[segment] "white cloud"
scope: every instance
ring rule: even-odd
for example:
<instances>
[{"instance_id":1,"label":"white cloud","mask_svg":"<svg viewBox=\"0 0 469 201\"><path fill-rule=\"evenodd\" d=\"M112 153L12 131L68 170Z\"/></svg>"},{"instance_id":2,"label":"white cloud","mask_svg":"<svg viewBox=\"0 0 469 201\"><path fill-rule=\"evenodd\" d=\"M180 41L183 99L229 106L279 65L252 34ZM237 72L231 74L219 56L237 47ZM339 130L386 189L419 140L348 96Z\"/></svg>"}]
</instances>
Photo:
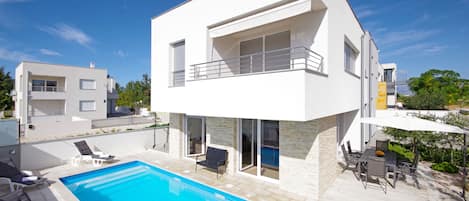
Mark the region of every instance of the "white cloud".
<instances>
[{"instance_id":1,"label":"white cloud","mask_svg":"<svg viewBox=\"0 0 469 201\"><path fill-rule=\"evenodd\" d=\"M52 50L46 49L40 49L39 52L44 55L51 56L62 56L62 54L58 52Z\"/></svg>"},{"instance_id":2,"label":"white cloud","mask_svg":"<svg viewBox=\"0 0 469 201\"><path fill-rule=\"evenodd\" d=\"M410 31L406 31L390 32L385 34L381 37L377 39L379 43L379 44L384 46L388 45L392 46L397 45L404 43L414 42L423 40L435 35L439 33L441 31L433 30L408 30Z\"/></svg>"},{"instance_id":3,"label":"white cloud","mask_svg":"<svg viewBox=\"0 0 469 201\"><path fill-rule=\"evenodd\" d=\"M426 43L416 43L418 44L414 44L397 48L393 50L387 51L383 51L383 56L390 57L396 56L411 55L413 56L418 55L434 55L439 53L443 51L448 47L446 46L441 45Z\"/></svg>"},{"instance_id":4,"label":"white cloud","mask_svg":"<svg viewBox=\"0 0 469 201\"><path fill-rule=\"evenodd\" d=\"M356 10L356 14L358 18L363 19L370 16L377 14L377 13L376 9L373 8L369 6L358 6L360 7L356 7L355 12Z\"/></svg>"},{"instance_id":5,"label":"white cloud","mask_svg":"<svg viewBox=\"0 0 469 201\"><path fill-rule=\"evenodd\" d=\"M125 51L121 50L118 50L113 53L118 56L123 58L124 57L128 56L128 55Z\"/></svg>"},{"instance_id":6,"label":"white cloud","mask_svg":"<svg viewBox=\"0 0 469 201\"><path fill-rule=\"evenodd\" d=\"M35 60L34 56L31 55L23 52L10 50L4 48L0 48L0 59L15 62L19 62L25 60Z\"/></svg>"},{"instance_id":7,"label":"white cloud","mask_svg":"<svg viewBox=\"0 0 469 201\"><path fill-rule=\"evenodd\" d=\"M75 42L85 47L89 48L90 43L93 41L92 38L85 33L81 30L79 29L66 24L61 23L51 27L52 26L39 27L40 30L50 34L53 35L57 36L65 40Z\"/></svg>"}]
</instances>

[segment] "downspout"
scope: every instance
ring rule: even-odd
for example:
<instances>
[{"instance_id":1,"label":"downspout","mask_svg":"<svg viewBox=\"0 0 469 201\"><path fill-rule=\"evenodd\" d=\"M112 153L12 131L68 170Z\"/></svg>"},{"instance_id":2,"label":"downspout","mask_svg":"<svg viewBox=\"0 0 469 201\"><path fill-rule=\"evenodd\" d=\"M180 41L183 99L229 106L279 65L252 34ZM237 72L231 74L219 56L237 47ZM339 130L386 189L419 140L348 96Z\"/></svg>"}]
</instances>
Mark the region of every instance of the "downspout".
<instances>
[{"instance_id":1,"label":"downspout","mask_svg":"<svg viewBox=\"0 0 469 201\"><path fill-rule=\"evenodd\" d=\"M362 35L361 38L361 77L360 81L361 87L361 92L360 113L360 117L363 118L364 116L364 76L364 53L364 37L365 35ZM361 122L360 124L361 131L360 134L360 146L361 146L360 148L363 152L364 148L364 134L365 128L363 124ZM366 34L366 32L364 33Z\"/></svg>"},{"instance_id":2,"label":"downspout","mask_svg":"<svg viewBox=\"0 0 469 201\"><path fill-rule=\"evenodd\" d=\"M371 45L372 39L370 35L370 38L368 42L369 44L369 58L368 60L369 64L368 75L368 108L369 106L368 113L368 117L372 117L372 111L376 109L375 108L371 108L373 104L371 103L375 101L373 100L372 99L371 93L372 91L372 75L371 77L372 68L371 49ZM370 137L371 139L372 131L372 125L370 124L367 125L369 139ZM373 117L375 116L374 114Z\"/></svg>"}]
</instances>

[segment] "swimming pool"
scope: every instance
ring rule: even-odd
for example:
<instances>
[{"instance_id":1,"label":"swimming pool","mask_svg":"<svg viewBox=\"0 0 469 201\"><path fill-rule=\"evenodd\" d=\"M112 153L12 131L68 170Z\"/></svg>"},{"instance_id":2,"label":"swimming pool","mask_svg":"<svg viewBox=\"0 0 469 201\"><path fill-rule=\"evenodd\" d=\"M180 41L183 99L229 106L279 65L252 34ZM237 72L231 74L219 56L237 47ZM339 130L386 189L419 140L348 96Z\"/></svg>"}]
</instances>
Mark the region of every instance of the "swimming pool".
<instances>
[{"instance_id":1,"label":"swimming pool","mask_svg":"<svg viewBox=\"0 0 469 201\"><path fill-rule=\"evenodd\" d=\"M77 198L82 201L144 201L162 201L185 200L196 201L200 200L217 201L229 200L230 201L244 201L244 199L235 196L200 183L194 181L175 174L140 161L134 161L127 163L71 176L65 177L60 179Z\"/></svg>"}]
</instances>

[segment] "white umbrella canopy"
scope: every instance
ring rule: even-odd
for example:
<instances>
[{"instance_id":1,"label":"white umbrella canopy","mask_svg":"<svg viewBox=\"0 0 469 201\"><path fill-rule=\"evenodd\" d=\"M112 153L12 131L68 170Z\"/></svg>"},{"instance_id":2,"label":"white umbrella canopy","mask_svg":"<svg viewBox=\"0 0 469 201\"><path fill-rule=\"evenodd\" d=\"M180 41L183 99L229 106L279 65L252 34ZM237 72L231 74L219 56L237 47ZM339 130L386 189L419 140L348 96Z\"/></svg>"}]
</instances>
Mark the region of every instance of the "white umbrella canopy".
<instances>
[{"instance_id":1,"label":"white umbrella canopy","mask_svg":"<svg viewBox=\"0 0 469 201\"><path fill-rule=\"evenodd\" d=\"M464 130L458 127L433 121L422 119L416 117L406 116L389 116L385 117L370 117L361 119L361 123L377 125L386 127L390 127L410 131L432 131L437 132L456 133L465 134Z\"/></svg>"}]
</instances>

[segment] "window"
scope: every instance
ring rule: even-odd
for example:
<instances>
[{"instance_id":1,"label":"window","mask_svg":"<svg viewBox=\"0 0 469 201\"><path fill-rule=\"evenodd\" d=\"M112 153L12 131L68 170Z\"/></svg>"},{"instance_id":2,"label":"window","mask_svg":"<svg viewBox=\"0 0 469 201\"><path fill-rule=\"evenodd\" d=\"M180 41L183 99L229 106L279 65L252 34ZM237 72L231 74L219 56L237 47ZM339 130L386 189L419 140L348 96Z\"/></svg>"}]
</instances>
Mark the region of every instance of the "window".
<instances>
[{"instance_id":1,"label":"window","mask_svg":"<svg viewBox=\"0 0 469 201\"><path fill-rule=\"evenodd\" d=\"M43 80L32 80L32 91L44 91L45 81Z\"/></svg>"},{"instance_id":2,"label":"window","mask_svg":"<svg viewBox=\"0 0 469 201\"><path fill-rule=\"evenodd\" d=\"M46 91L57 91L57 81L46 81Z\"/></svg>"},{"instance_id":3,"label":"window","mask_svg":"<svg viewBox=\"0 0 469 201\"><path fill-rule=\"evenodd\" d=\"M57 90L57 81L53 80L32 80L32 91L41 91L56 92Z\"/></svg>"},{"instance_id":4,"label":"window","mask_svg":"<svg viewBox=\"0 0 469 201\"><path fill-rule=\"evenodd\" d=\"M95 111L96 111L96 102L92 100L86 100L84 101L80 101L80 112Z\"/></svg>"},{"instance_id":5,"label":"window","mask_svg":"<svg viewBox=\"0 0 469 201\"><path fill-rule=\"evenodd\" d=\"M172 73L170 74L171 78L170 79L170 86L184 86L185 82L185 41L180 41L182 42L178 42L171 45L172 47Z\"/></svg>"},{"instance_id":6,"label":"window","mask_svg":"<svg viewBox=\"0 0 469 201\"><path fill-rule=\"evenodd\" d=\"M353 47L346 42L344 44L344 58L345 70L348 72L355 74L355 67L356 59L358 54Z\"/></svg>"},{"instance_id":7,"label":"window","mask_svg":"<svg viewBox=\"0 0 469 201\"><path fill-rule=\"evenodd\" d=\"M385 69L384 72L384 81L387 82L393 82L392 77L392 75L393 69Z\"/></svg>"},{"instance_id":8,"label":"window","mask_svg":"<svg viewBox=\"0 0 469 201\"><path fill-rule=\"evenodd\" d=\"M85 90L95 90L96 88L96 81L94 80L84 79L80 79L80 89Z\"/></svg>"}]
</instances>

